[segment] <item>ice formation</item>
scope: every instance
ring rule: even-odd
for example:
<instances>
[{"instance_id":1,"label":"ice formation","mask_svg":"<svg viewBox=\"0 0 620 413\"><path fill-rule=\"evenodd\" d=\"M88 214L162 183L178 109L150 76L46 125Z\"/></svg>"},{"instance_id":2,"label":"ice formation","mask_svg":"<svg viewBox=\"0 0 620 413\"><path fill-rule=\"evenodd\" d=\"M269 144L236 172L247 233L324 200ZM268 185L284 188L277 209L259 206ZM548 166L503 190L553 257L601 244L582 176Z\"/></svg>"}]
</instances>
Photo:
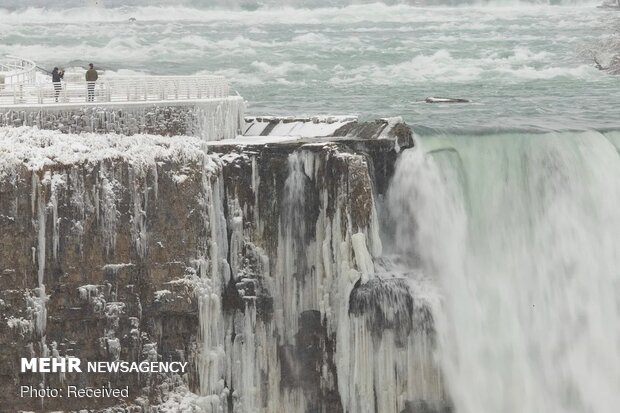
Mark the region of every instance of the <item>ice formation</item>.
<instances>
[{"instance_id":1,"label":"ice formation","mask_svg":"<svg viewBox=\"0 0 620 413\"><path fill-rule=\"evenodd\" d=\"M30 293L28 317L10 319L10 328L27 336L30 326L45 338L47 302L58 297L46 291L48 281L58 286L56 274L66 254L90 254L89 259L100 263L88 280L74 279L74 304L100 321L97 353L109 359L180 357L191 361L193 376L141 378L141 384L151 389L150 395L140 395L135 402L145 407L158 404L169 411L222 412L403 412L424 405L437 410L446 404L442 378L433 358L434 328L429 303L416 294L417 287L386 266L379 226L377 192L371 155L335 143L287 144L276 150L230 148L208 145L198 138L136 135L125 137L93 134L71 135L22 127L0 129L0 177L5 182L31 175L31 210L38 241L33 252L39 280ZM164 341L180 343L172 331L187 335L184 347L167 348ZM178 315L196 313L198 325L186 326ZM95 237L103 248L93 258L88 237ZM44 341L35 352L46 348ZM61 345L55 351L64 356Z\"/></svg>"},{"instance_id":2,"label":"ice formation","mask_svg":"<svg viewBox=\"0 0 620 413\"><path fill-rule=\"evenodd\" d=\"M155 134L168 136L179 135L195 136L207 140L234 139L241 131L243 125L245 102L239 95L221 99L209 99L190 101L177 101L119 103L108 104L103 103L94 107L75 105L60 105L0 106L0 126L35 126L41 129L61 131L67 133L117 133L125 135L144 134Z\"/></svg>"},{"instance_id":3,"label":"ice formation","mask_svg":"<svg viewBox=\"0 0 620 413\"><path fill-rule=\"evenodd\" d=\"M374 202L370 202L364 222L356 222L346 201L349 188L361 184L372 198L372 186L369 175L359 177L356 173L368 169L359 168L329 189L323 172L328 163L345 159L348 165L364 165L364 155L342 156L335 151L327 156L302 148L288 157L288 172L284 185L275 262L242 233L247 226L237 200L228 200L229 262L220 256L219 264L230 268L215 274L204 268L204 260L198 266L201 328L203 356L197 360L201 381L200 393L208 411L281 412L306 412L311 405L350 412L400 412L418 404L439 408L445 404L441 377L432 355L434 350L432 318L428 307L413 300L410 286L403 279L379 281L373 262L381 253ZM222 290L231 277L243 291L242 315L220 317ZM349 297L359 287L388 292L376 299L352 312ZM257 317L259 289L266 289L273 298L273 318ZM243 248L254 250L260 273L248 274L237 261ZM223 211L213 207L209 224L216 244L226 243L226 238L217 238ZM330 392L339 396L330 404L325 402ZM253 178L253 189L260 189L260 183ZM380 321L370 307L384 315ZM399 312L403 319L394 320L393 312ZM218 259L211 250L211 265ZM394 283L401 288L389 290Z\"/></svg>"}]
</instances>

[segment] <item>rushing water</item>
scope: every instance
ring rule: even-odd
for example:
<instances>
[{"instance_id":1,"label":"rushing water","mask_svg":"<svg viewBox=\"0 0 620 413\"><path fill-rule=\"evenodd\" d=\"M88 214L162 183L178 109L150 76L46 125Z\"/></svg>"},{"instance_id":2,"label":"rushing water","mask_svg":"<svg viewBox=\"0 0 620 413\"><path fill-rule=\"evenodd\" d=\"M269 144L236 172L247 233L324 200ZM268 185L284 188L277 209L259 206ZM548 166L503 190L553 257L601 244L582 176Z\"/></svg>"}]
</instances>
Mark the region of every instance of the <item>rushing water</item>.
<instances>
[{"instance_id":1,"label":"rushing water","mask_svg":"<svg viewBox=\"0 0 620 413\"><path fill-rule=\"evenodd\" d=\"M310 1L211 1L212 7L197 7L198 2L129 1L57 1L51 9L26 7L23 1L4 0L5 9L0 8L0 52L30 57L49 69L55 65L77 67L92 61L99 67L122 73L190 74L207 72L227 75L236 90L250 102L249 111L254 114L347 113L370 117L399 115L422 130L427 127L454 130L541 129L605 129L619 126L616 109L620 96L617 79L598 71L578 51L599 41L611 31L606 26L611 12L595 8L595 3L579 2L556 6L501 0L475 5L420 7L404 4ZM421 102L428 96L448 96L472 99L472 105L430 105ZM49 6L50 2L32 1L25 4Z\"/></svg>"},{"instance_id":2,"label":"rushing water","mask_svg":"<svg viewBox=\"0 0 620 413\"><path fill-rule=\"evenodd\" d=\"M444 297L442 309L437 315L440 340L439 356L456 409L458 413L491 412L615 412L620 404L620 276L620 158L615 145L620 137L617 133L582 132L537 135L515 134L476 136L437 136L424 142L423 147L407 151L400 160L390 194L390 208L398 221L408 223L396 234L402 252L416 252L417 260L413 263L438 280Z\"/></svg>"}]
</instances>

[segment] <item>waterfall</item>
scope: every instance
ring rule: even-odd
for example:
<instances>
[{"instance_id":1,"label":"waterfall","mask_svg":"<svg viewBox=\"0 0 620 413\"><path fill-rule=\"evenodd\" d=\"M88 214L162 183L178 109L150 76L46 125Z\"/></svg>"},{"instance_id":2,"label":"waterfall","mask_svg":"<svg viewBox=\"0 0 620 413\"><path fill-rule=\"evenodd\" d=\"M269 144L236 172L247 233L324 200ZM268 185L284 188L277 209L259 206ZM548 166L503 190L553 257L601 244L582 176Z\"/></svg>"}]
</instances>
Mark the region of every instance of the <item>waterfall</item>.
<instances>
[{"instance_id":1,"label":"waterfall","mask_svg":"<svg viewBox=\"0 0 620 413\"><path fill-rule=\"evenodd\" d=\"M408 263L434 279L443 297L435 315L438 338L437 354L456 413L493 412L614 412L620 404L620 223L620 159L615 143L620 141L620 134L581 133L513 134L476 136L435 136L425 138L417 148L406 151L400 158L389 192L387 205L392 220L396 222L393 239L394 252L407 257Z\"/></svg>"}]
</instances>

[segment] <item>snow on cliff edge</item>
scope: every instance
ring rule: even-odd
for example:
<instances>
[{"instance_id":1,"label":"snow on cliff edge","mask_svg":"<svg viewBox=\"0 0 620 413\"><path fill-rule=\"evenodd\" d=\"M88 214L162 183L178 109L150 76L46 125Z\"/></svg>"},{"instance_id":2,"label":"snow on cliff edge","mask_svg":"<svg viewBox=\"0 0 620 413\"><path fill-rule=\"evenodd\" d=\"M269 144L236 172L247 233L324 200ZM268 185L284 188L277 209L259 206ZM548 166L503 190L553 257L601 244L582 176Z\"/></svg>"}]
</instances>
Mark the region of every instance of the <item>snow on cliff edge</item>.
<instances>
[{"instance_id":1,"label":"snow on cliff edge","mask_svg":"<svg viewBox=\"0 0 620 413\"><path fill-rule=\"evenodd\" d=\"M47 166L83 163L95 163L108 159L120 159L136 165L152 164L157 160L164 160L186 162L196 162L203 159L207 149L203 141L197 138L184 136L167 137L155 135L138 135L128 136L113 134L97 134L93 133L75 134L65 134L60 132L29 127L0 127L0 180L17 167L24 164L29 170L40 170ZM215 165L211 161L207 164Z\"/></svg>"}]
</instances>

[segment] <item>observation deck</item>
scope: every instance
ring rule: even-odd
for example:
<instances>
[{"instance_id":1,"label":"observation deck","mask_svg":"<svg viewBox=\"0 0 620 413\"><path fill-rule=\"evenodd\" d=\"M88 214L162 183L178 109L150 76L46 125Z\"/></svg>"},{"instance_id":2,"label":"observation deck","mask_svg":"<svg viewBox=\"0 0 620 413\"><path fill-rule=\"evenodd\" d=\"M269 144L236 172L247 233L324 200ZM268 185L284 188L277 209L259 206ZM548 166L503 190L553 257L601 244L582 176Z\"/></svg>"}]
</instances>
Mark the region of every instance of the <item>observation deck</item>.
<instances>
[{"instance_id":1,"label":"observation deck","mask_svg":"<svg viewBox=\"0 0 620 413\"><path fill-rule=\"evenodd\" d=\"M34 61L13 56L0 57L0 126L37 126L44 129L59 129L70 133L89 132L113 132L126 134L143 133L172 134L188 134L200 136L207 140L232 139L241 131L245 106L243 98L237 94L231 95L230 85L224 77L212 75L180 76L106 76L103 72L95 83L77 79L84 75L76 73L57 83L53 83L50 74L37 66ZM117 115L122 108L123 115Z\"/></svg>"},{"instance_id":2,"label":"observation deck","mask_svg":"<svg viewBox=\"0 0 620 413\"><path fill-rule=\"evenodd\" d=\"M148 76L116 77L107 80L105 75L95 82L77 81L63 81L53 84L50 76L37 76L37 66L33 61L8 55L0 64L0 106L15 105L72 104L88 104L167 101L181 101L228 98L230 94L230 86L223 76ZM94 100L88 101L88 86L94 87Z\"/></svg>"}]
</instances>

